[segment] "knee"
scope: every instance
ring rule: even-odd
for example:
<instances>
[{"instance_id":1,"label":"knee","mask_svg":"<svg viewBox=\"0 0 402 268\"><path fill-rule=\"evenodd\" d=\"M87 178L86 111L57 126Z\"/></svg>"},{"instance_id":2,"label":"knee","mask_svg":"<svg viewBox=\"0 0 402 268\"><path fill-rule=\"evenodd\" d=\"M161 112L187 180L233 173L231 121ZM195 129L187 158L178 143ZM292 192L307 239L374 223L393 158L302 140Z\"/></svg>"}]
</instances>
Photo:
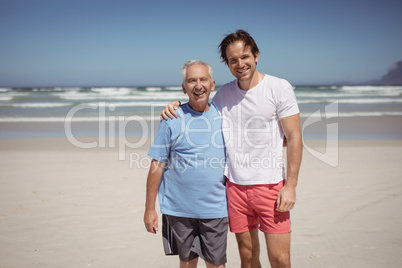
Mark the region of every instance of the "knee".
<instances>
[{"instance_id":1,"label":"knee","mask_svg":"<svg viewBox=\"0 0 402 268\"><path fill-rule=\"evenodd\" d=\"M258 236L258 229L248 232L237 234L236 235L240 256L242 264L242 267L246 267L250 266L254 267L258 267L260 251L260 246ZM254 265L249 265L249 264L253 264Z\"/></svg>"},{"instance_id":2,"label":"knee","mask_svg":"<svg viewBox=\"0 0 402 268\"><path fill-rule=\"evenodd\" d=\"M257 246L253 245L243 246L243 247L239 245L239 250L242 267L261 267L260 264L259 260L260 254L260 249L259 245Z\"/></svg>"},{"instance_id":3,"label":"knee","mask_svg":"<svg viewBox=\"0 0 402 268\"><path fill-rule=\"evenodd\" d=\"M269 258L270 260L271 267L290 268L291 267L290 262L290 255L285 253L281 253L274 256L272 256Z\"/></svg>"},{"instance_id":4,"label":"knee","mask_svg":"<svg viewBox=\"0 0 402 268\"><path fill-rule=\"evenodd\" d=\"M240 255L244 257L244 258L251 259L256 256L259 256L260 252L260 248L259 245L251 244L252 243L248 244L240 243L238 245L239 247Z\"/></svg>"}]
</instances>

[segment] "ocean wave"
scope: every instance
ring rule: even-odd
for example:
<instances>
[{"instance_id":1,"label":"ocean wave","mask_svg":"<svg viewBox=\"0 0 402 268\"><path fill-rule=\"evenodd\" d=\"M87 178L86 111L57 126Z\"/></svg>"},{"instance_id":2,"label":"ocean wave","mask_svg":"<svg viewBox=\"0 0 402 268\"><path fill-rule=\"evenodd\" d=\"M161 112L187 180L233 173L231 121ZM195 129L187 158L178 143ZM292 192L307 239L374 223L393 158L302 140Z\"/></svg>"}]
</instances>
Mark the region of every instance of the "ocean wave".
<instances>
[{"instance_id":1,"label":"ocean wave","mask_svg":"<svg viewBox=\"0 0 402 268\"><path fill-rule=\"evenodd\" d=\"M162 91L162 87L146 87L145 90L149 92Z\"/></svg>"},{"instance_id":2,"label":"ocean wave","mask_svg":"<svg viewBox=\"0 0 402 268\"><path fill-rule=\"evenodd\" d=\"M126 95L131 93L132 91L131 89L127 88L91 88L91 91L94 92L95 92L101 95Z\"/></svg>"},{"instance_id":3,"label":"ocean wave","mask_svg":"<svg viewBox=\"0 0 402 268\"><path fill-rule=\"evenodd\" d=\"M26 92L10 91L6 91L8 92L4 92L0 93L2 97L13 97L28 96L33 93Z\"/></svg>"},{"instance_id":4,"label":"ocean wave","mask_svg":"<svg viewBox=\"0 0 402 268\"><path fill-rule=\"evenodd\" d=\"M82 116L76 116L68 120L72 122L100 122L98 121L107 122L110 120L117 121L125 121L123 120L130 121L159 121L160 119L159 115L152 116L148 115L142 116L138 115L126 116L115 116L102 117L94 116L90 116L86 117ZM0 116L0 123L63 123L66 121L66 117L7 117L1 118Z\"/></svg>"},{"instance_id":5,"label":"ocean wave","mask_svg":"<svg viewBox=\"0 0 402 268\"><path fill-rule=\"evenodd\" d=\"M319 86L318 89L323 90L335 90L339 89L339 86Z\"/></svg>"},{"instance_id":6,"label":"ocean wave","mask_svg":"<svg viewBox=\"0 0 402 268\"><path fill-rule=\"evenodd\" d=\"M171 86L169 87L165 87L166 90L178 91L182 91L182 87L180 86L181 87L177 86Z\"/></svg>"},{"instance_id":7,"label":"ocean wave","mask_svg":"<svg viewBox=\"0 0 402 268\"><path fill-rule=\"evenodd\" d=\"M182 93L175 92L171 92L164 94L153 92L149 93L141 93L134 95L116 95L112 94L108 95L99 95L92 93L84 93L66 94L62 93L56 95L65 100L77 100L75 101L84 100L151 100L168 100L172 101L177 100L188 99L188 97Z\"/></svg>"},{"instance_id":8,"label":"ocean wave","mask_svg":"<svg viewBox=\"0 0 402 268\"><path fill-rule=\"evenodd\" d=\"M299 104L305 104L326 103L330 103L337 102L341 104L374 104L379 103L377 104L396 103L402 103L402 98L360 98L348 99L334 98L320 99L316 98L318 99L298 99L297 102Z\"/></svg>"},{"instance_id":9,"label":"ocean wave","mask_svg":"<svg viewBox=\"0 0 402 268\"><path fill-rule=\"evenodd\" d=\"M12 103L10 104L0 104L0 107L7 107L24 108L47 108L64 107L73 105L73 103Z\"/></svg>"},{"instance_id":10,"label":"ocean wave","mask_svg":"<svg viewBox=\"0 0 402 268\"><path fill-rule=\"evenodd\" d=\"M357 92L328 92L324 93L320 92L295 92L296 97L299 98L329 98L338 97L342 98L342 97L346 98L353 97L359 97L363 98L372 97L385 96L383 97L396 96L400 96L402 92L402 91L376 91L370 92L370 94L367 92L361 92L355 91Z\"/></svg>"},{"instance_id":11,"label":"ocean wave","mask_svg":"<svg viewBox=\"0 0 402 268\"><path fill-rule=\"evenodd\" d=\"M398 98L380 98L374 99L367 98L369 99L341 99L340 98L339 103L350 104L354 103L357 104L366 104L385 103L402 103L402 99Z\"/></svg>"},{"instance_id":12,"label":"ocean wave","mask_svg":"<svg viewBox=\"0 0 402 268\"><path fill-rule=\"evenodd\" d=\"M396 91L401 92L402 90L402 86L372 86L366 85L368 86L342 86L341 85L340 90L347 91L358 91L362 92L377 91Z\"/></svg>"},{"instance_id":13,"label":"ocean wave","mask_svg":"<svg viewBox=\"0 0 402 268\"><path fill-rule=\"evenodd\" d=\"M110 106L119 107L146 107L150 106L159 107L163 107L167 105L167 103L165 102L156 103L154 102L105 102L105 107L112 107ZM83 103L82 105L87 105L93 107L99 107L99 106L101 102L91 102L87 103Z\"/></svg>"},{"instance_id":14,"label":"ocean wave","mask_svg":"<svg viewBox=\"0 0 402 268\"><path fill-rule=\"evenodd\" d=\"M93 116L75 116L71 118L71 122L97 122L101 121L108 122L109 120L118 121L160 121L159 114L155 115L130 115L132 116L114 115L105 117ZM388 111L381 112L350 112L328 113L311 113L313 114L305 113L301 113L300 116L304 118L311 117L334 118L368 117L393 116L402 116L402 112ZM53 123L63 123L66 121L66 117L0 117L0 123L39 123L44 122Z\"/></svg>"},{"instance_id":15,"label":"ocean wave","mask_svg":"<svg viewBox=\"0 0 402 268\"><path fill-rule=\"evenodd\" d=\"M369 117L390 116L402 116L402 112L389 111L385 111L383 112L349 112L329 113L325 113L325 115L320 113L315 113L311 114L305 113L301 113L300 116L304 118L309 117L322 117L331 118L358 117Z\"/></svg>"},{"instance_id":16,"label":"ocean wave","mask_svg":"<svg viewBox=\"0 0 402 268\"><path fill-rule=\"evenodd\" d=\"M50 88L32 88L31 91L34 92L51 92L72 91L77 91L81 90L81 88L75 87L69 87L65 88L61 87L52 87Z\"/></svg>"}]
</instances>

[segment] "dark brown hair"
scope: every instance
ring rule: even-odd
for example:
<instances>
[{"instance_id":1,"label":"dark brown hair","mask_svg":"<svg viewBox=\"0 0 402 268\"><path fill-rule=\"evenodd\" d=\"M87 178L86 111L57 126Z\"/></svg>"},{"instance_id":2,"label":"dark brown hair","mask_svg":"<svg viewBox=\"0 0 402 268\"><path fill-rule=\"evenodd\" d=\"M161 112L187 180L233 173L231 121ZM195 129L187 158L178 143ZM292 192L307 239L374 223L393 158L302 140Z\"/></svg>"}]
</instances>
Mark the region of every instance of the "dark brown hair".
<instances>
[{"instance_id":1,"label":"dark brown hair","mask_svg":"<svg viewBox=\"0 0 402 268\"><path fill-rule=\"evenodd\" d=\"M226 54L226 50L228 45L241 41L244 42L245 46L251 47L251 51L254 57L256 57L259 52L258 46L257 45L254 40L250 35L249 33L243 30L240 29L235 32L228 35L224 38L218 47L222 61L228 64L228 60Z\"/></svg>"}]
</instances>

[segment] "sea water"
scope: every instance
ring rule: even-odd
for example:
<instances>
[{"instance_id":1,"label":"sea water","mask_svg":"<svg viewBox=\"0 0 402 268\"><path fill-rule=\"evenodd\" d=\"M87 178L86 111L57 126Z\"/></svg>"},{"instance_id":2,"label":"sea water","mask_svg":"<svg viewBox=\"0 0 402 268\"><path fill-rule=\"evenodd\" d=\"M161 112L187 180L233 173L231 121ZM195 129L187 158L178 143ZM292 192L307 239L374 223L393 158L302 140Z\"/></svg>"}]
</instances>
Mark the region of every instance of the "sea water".
<instances>
[{"instance_id":1,"label":"sea water","mask_svg":"<svg viewBox=\"0 0 402 268\"><path fill-rule=\"evenodd\" d=\"M75 135L81 136L112 135L122 135L118 133L118 126L113 127L113 134L107 131L99 134L99 122L104 122L110 126L110 121L119 122L126 120L126 125L131 125L131 130L123 135L154 135L158 125L160 112L167 103L176 100L183 102L189 101L180 86L162 86L160 87L66 87L44 88L0 88L0 138L43 137L53 136L60 137L65 135L66 121L81 127L75 127ZM299 106L302 124L308 121L315 122L330 119L334 122L345 120L354 120L371 119L375 122L392 119L393 124L401 123L401 125L389 129L395 132L387 138L402 138L402 121L402 86L339 86L295 86L294 89ZM157 127L149 127L147 132L143 131L144 126L142 122ZM211 93L211 99L216 92ZM360 133L364 139L365 133ZM52 129L52 125L59 126ZM307 134L314 138L314 134ZM91 125L97 127L91 129Z\"/></svg>"}]
</instances>

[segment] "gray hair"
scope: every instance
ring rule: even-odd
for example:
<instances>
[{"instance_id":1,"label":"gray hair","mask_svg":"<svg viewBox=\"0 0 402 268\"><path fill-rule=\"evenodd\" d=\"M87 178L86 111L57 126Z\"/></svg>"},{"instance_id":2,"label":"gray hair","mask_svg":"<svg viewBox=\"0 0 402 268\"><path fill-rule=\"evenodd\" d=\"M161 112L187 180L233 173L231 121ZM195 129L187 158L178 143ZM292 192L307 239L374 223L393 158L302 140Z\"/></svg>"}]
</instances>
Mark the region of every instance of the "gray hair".
<instances>
[{"instance_id":1,"label":"gray hair","mask_svg":"<svg viewBox=\"0 0 402 268\"><path fill-rule=\"evenodd\" d=\"M203 65L207 67L208 68L208 72L212 82L213 80L213 70L210 64L199 60L189 60L184 64L182 68L182 73L183 81L184 83L187 75L187 70L190 66L197 65Z\"/></svg>"}]
</instances>

